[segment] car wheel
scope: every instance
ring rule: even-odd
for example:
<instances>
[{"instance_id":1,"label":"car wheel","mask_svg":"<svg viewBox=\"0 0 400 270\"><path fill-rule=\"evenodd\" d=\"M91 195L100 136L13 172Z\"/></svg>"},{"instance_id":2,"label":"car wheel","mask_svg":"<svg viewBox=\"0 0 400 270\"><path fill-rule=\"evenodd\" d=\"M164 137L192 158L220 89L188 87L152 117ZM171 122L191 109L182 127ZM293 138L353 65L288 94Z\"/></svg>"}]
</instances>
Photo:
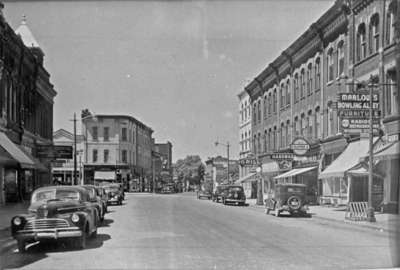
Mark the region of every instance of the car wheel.
<instances>
[{"instance_id":1,"label":"car wheel","mask_svg":"<svg viewBox=\"0 0 400 270\"><path fill-rule=\"evenodd\" d=\"M26 242L23 240L18 240L17 242L18 250L20 253L24 253L26 250Z\"/></svg>"}]
</instances>

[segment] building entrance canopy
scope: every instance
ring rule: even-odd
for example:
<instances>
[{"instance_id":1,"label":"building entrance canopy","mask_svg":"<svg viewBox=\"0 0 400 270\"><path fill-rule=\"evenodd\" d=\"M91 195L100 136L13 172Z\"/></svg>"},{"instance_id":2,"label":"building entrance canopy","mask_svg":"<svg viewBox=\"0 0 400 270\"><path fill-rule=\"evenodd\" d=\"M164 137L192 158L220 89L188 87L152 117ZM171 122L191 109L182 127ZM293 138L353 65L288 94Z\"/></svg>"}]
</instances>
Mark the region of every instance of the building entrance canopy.
<instances>
[{"instance_id":1,"label":"building entrance canopy","mask_svg":"<svg viewBox=\"0 0 400 270\"><path fill-rule=\"evenodd\" d=\"M317 168L317 166L311 166L313 167L309 167L293 169L285 173L279 175L273 178L276 179L280 179L289 177L299 175L312 170Z\"/></svg>"},{"instance_id":2,"label":"building entrance canopy","mask_svg":"<svg viewBox=\"0 0 400 270\"><path fill-rule=\"evenodd\" d=\"M28 157L20 148L16 145L2 132L0 132L0 144L2 148L7 151L14 160L18 162L21 167L21 168L30 169L34 169L35 167L35 162Z\"/></svg>"},{"instance_id":3,"label":"building entrance canopy","mask_svg":"<svg viewBox=\"0 0 400 270\"><path fill-rule=\"evenodd\" d=\"M343 152L319 175L320 179L335 177L343 177L346 172L356 166L359 162L360 157L367 155L369 147L369 140L360 140L355 142L351 142Z\"/></svg>"},{"instance_id":4,"label":"building entrance canopy","mask_svg":"<svg viewBox=\"0 0 400 270\"><path fill-rule=\"evenodd\" d=\"M95 171L94 175L94 179L97 180L115 180L116 178L116 176L115 171Z\"/></svg>"}]
</instances>

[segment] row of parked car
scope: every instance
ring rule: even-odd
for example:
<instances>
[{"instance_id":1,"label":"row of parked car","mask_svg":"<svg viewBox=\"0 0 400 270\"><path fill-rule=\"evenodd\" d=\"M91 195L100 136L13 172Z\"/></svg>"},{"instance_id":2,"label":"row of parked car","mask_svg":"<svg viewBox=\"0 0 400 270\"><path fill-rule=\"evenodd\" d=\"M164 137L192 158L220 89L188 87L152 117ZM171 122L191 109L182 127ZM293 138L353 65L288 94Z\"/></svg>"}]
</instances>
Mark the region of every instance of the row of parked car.
<instances>
[{"instance_id":1,"label":"row of parked car","mask_svg":"<svg viewBox=\"0 0 400 270\"><path fill-rule=\"evenodd\" d=\"M265 211L266 214L273 212L275 216L279 217L283 211L293 215L299 215L306 216L308 208L306 196L306 185L302 184L288 183L283 183L279 184L276 184L264 201ZM200 199L205 198L210 199L215 202L221 202L224 204L228 204L245 205L246 197L242 186L234 185L218 185L214 192L207 190L201 190L197 192L197 198Z\"/></svg>"},{"instance_id":2,"label":"row of parked car","mask_svg":"<svg viewBox=\"0 0 400 270\"><path fill-rule=\"evenodd\" d=\"M75 247L81 249L85 248L87 237L97 237L97 229L102 223L108 210L109 204L116 204L121 205L124 198L124 193L122 185L118 183L112 183L107 185L97 186L91 185L69 186L56 185L39 188L32 193L30 205L27 214L22 214L14 216L11 220L11 233L13 238L17 240L18 248L19 252L25 252L27 244L38 241L53 240L67 240Z\"/></svg>"}]
</instances>

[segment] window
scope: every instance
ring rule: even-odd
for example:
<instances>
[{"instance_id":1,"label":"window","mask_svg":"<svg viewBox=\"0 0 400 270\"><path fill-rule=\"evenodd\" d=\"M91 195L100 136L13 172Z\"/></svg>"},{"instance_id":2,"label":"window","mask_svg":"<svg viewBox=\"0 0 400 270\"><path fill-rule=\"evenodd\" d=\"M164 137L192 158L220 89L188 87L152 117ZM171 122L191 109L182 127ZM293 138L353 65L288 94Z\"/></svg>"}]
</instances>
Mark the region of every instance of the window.
<instances>
[{"instance_id":1,"label":"window","mask_svg":"<svg viewBox=\"0 0 400 270\"><path fill-rule=\"evenodd\" d=\"M299 120L297 116L296 116L294 120L294 127L293 125L294 133L293 131L294 135L295 136L299 136Z\"/></svg>"},{"instance_id":2,"label":"window","mask_svg":"<svg viewBox=\"0 0 400 270\"><path fill-rule=\"evenodd\" d=\"M109 141L109 127L104 127L103 131L104 141Z\"/></svg>"},{"instance_id":3,"label":"window","mask_svg":"<svg viewBox=\"0 0 400 270\"><path fill-rule=\"evenodd\" d=\"M321 133L320 129L321 117L323 116L320 116L320 109L318 106L315 111L315 116L314 114L315 120L315 137L317 138L321 138Z\"/></svg>"},{"instance_id":4,"label":"window","mask_svg":"<svg viewBox=\"0 0 400 270\"><path fill-rule=\"evenodd\" d=\"M287 121L285 129L286 144L287 148L290 144L290 138L289 131L290 123L291 122Z\"/></svg>"},{"instance_id":5,"label":"window","mask_svg":"<svg viewBox=\"0 0 400 270\"><path fill-rule=\"evenodd\" d=\"M307 127L307 123L305 117L304 113L303 115L302 113L301 120L301 130L300 135L305 137L307 136L307 132L306 134L307 131L306 129Z\"/></svg>"},{"instance_id":6,"label":"window","mask_svg":"<svg viewBox=\"0 0 400 270\"><path fill-rule=\"evenodd\" d=\"M272 149L271 134L272 130L271 132L271 129L269 129L268 136L268 150L271 151Z\"/></svg>"},{"instance_id":7,"label":"window","mask_svg":"<svg viewBox=\"0 0 400 270\"><path fill-rule=\"evenodd\" d=\"M328 105L329 106L328 111L328 136L334 135L333 134L334 132L334 128L333 123L334 125L333 116L333 109Z\"/></svg>"},{"instance_id":8,"label":"window","mask_svg":"<svg viewBox=\"0 0 400 270\"><path fill-rule=\"evenodd\" d=\"M285 130L284 123L281 124L280 137L280 146L282 149L285 145L286 139L285 134Z\"/></svg>"},{"instance_id":9,"label":"window","mask_svg":"<svg viewBox=\"0 0 400 270\"><path fill-rule=\"evenodd\" d=\"M96 163L98 160L98 153L97 149L93 149L92 154L92 159L93 163Z\"/></svg>"},{"instance_id":10,"label":"window","mask_svg":"<svg viewBox=\"0 0 400 270\"><path fill-rule=\"evenodd\" d=\"M256 106L257 108L257 104L255 101L253 104L253 123L256 124L257 119L257 115L256 111L257 113L257 109Z\"/></svg>"},{"instance_id":11,"label":"window","mask_svg":"<svg viewBox=\"0 0 400 270\"><path fill-rule=\"evenodd\" d=\"M386 44L388 45L393 43L394 42L395 24L395 17L397 13L397 4L395 0L394 0L390 3L386 17Z\"/></svg>"},{"instance_id":12,"label":"window","mask_svg":"<svg viewBox=\"0 0 400 270\"><path fill-rule=\"evenodd\" d=\"M259 133L258 132L257 145L258 143L257 148L259 152L260 154L262 150L261 139L261 134Z\"/></svg>"},{"instance_id":13,"label":"window","mask_svg":"<svg viewBox=\"0 0 400 270\"><path fill-rule=\"evenodd\" d=\"M127 141L127 128L122 128L121 136L121 140L123 141Z\"/></svg>"},{"instance_id":14,"label":"window","mask_svg":"<svg viewBox=\"0 0 400 270\"><path fill-rule=\"evenodd\" d=\"M277 148L277 129L278 128L274 127L273 136L273 150L276 150Z\"/></svg>"},{"instance_id":15,"label":"window","mask_svg":"<svg viewBox=\"0 0 400 270\"><path fill-rule=\"evenodd\" d=\"M92 127L92 139L95 141L99 140L98 139L98 128L99 127L96 126Z\"/></svg>"},{"instance_id":16,"label":"window","mask_svg":"<svg viewBox=\"0 0 400 270\"><path fill-rule=\"evenodd\" d=\"M272 109L272 98L271 93L269 93L268 98L268 115L271 115Z\"/></svg>"},{"instance_id":17,"label":"window","mask_svg":"<svg viewBox=\"0 0 400 270\"><path fill-rule=\"evenodd\" d=\"M276 113L277 101L277 97L276 88L273 93L273 111L274 115Z\"/></svg>"},{"instance_id":18,"label":"window","mask_svg":"<svg viewBox=\"0 0 400 270\"><path fill-rule=\"evenodd\" d=\"M394 70L389 70L386 75L386 78L387 84L385 87L384 98L385 106L384 111L385 109L385 115L393 115L397 113L398 111L397 96L398 94L395 83L396 83L396 71Z\"/></svg>"},{"instance_id":19,"label":"window","mask_svg":"<svg viewBox=\"0 0 400 270\"><path fill-rule=\"evenodd\" d=\"M285 99L285 90L287 89L285 89L283 84L281 84L280 91L280 106L282 109L285 105L286 104Z\"/></svg>"},{"instance_id":20,"label":"window","mask_svg":"<svg viewBox=\"0 0 400 270\"><path fill-rule=\"evenodd\" d=\"M313 83L312 78L312 64L310 63L307 68L307 95L310 95L312 92Z\"/></svg>"},{"instance_id":21,"label":"window","mask_svg":"<svg viewBox=\"0 0 400 270\"><path fill-rule=\"evenodd\" d=\"M315 90L319 90L320 89L321 77L321 67L320 58L317 58L316 60L314 70L315 68Z\"/></svg>"},{"instance_id":22,"label":"window","mask_svg":"<svg viewBox=\"0 0 400 270\"><path fill-rule=\"evenodd\" d=\"M127 150L122 150L121 155L122 155L121 159L122 157L122 162L125 163L127 163Z\"/></svg>"},{"instance_id":23,"label":"window","mask_svg":"<svg viewBox=\"0 0 400 270\"><path fill-rule=\"evenodd\" d=\"M357 32L357 48L356 46L357 60L359 61L365 58L366 54L366 35L365 24L363 23L359 25Z\"/></svg>"},{"instance_id":24,"label":"window","mask_svg":"<svg viewBox=\"0 0 400 270\"><path fill-rule=\"evenodd\" d=\"M301 82L300 89L300 98L303 98L305 93L306 84L305 73L304 69L301 70L300 82L301 80L300 84Z\"/></svg>"},{"instance_id":25,"label":"window","mask_svg":"<svg viewBox=\"0 0 400 270\"><path fill-rule=\"evenodd\" d=\"M342 40L338 45L338 55L337 53L338 61L337 59L338 65L338 77L344 73L344 62L345 58L344 49L344 43Z\"/></svg>"},{"instance_id":26,"label":"window","mask_svg":"<svg viewBox=\"0 0 400 270\"><path fill-rule=\"evenodd\" d=\"M314 136L313 125L314 119L312 113L312 111L309 111L307 119L308 120L308 124L307 125L308 129L307 134L308 134L308 138L312 139Z\"/></svg>"},{"instance_id":27,"label":"window","mask_svg":"<svg viewBox=\"0 0 400 270\"><path fill-rule=\"evenodd\" d=\"M264 118L268 117L267 116L267 95L264 96L263 110Z\"/></svg>"},{"instance_id":28,"label":"window","mask_svg":"<svg viewBox=\"0 0 400 270\"><path fill-rule=\"evenodd\" d=\"M258 111L258 123L261 123L261 102L262 101L258 100L258 105L257 103Z\"/></svg>"},{"instance_id":29,"label":"window","mask_svg":"<svg viewBox=\"0 0 400 270\"><path fill-rule=\"evenodd\" d=\"M109 150L105 149L103 155L104 153L104 163L108 163L109 159Z\"/></svg>"},{"instance_id":30,"label":"window","mask_svg":"<svg viewBox=\"0 0 400 270\"><path fill-rule=\"evenodd\" d=\"M334 64L333 53L333 49L331 48L328 52L327 56L327 60L328 70L327 69L328 75L328 81L330 81L334 80Z\"/></svg>"},{"instance_id":31,"label":"window","mask_svg":"<svg viewBox=\"0 0 400 270\"><path fill-rule=\"evenodd\" d=\"M378 51L379 47L379 15L377 14L373 14L375 15L372 15L369 27L369 53L372 54Z\"/></svg>"},{"instance_id":32,"label":"window","mask_svg":"<svg viewBox=\"0 0 400 270\"><path fill-rule=\"evenodd\" d=\"M299 98L299 83L298 74L296 74L294 80L294 102L297 102Z\"/></svg>"},{"instance_id":33,"label":"window","mask_svg":"<svg viewBox=\"0 0 400 270\"><path fill-rule=\"evenodd\" d=\"M264 152L267 152L268 150L267 135L267 130L265 130L264 133Z\"/></svg>"},{"instance_id":34,"label":"window","mask_svg":"<svg viewBox=\"0 0 400 270\"><path fill-rule=\"evenodd\" d=\"M256 144L257 140L257 136L255 135L254 135L253 144L253 150L255 151L253 151L256 155L257 153L257 145Z\"/></svg>"},{"instance_id":35,"label":"window","mask_svg":"<svg viewBox=\"0 0 400 270\"><path fill-rule=\"evenodd\" d=\"M290 99L290 80L287 80L286 85L286 104L289 105L290 105L291 100Z\"/></svg>"}]
</instances>

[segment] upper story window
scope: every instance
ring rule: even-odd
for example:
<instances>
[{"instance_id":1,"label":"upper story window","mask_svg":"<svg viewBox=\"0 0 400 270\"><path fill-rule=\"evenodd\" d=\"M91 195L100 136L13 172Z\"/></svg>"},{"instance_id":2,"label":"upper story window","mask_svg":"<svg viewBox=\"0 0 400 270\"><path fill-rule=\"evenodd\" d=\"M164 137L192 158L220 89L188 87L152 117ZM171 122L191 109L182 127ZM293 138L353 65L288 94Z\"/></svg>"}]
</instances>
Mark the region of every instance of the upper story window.
<instances>
[{"instance_id":1,"label":"upper story window","mask_svg":"<svg viewBox=\"0 0 400 270\"><path fill-rule=\"evenodd\" d=\"M301 123L301 129L300 133L302 137L303 136L306 137L307 135L307 122L305 118L305 115L303 114L302 113L300 121Z\"/></svg>"},{"instance_id":2,"label":"upper story window","mask_svg":"<svg viewBox=\"0 0 400 270\"><path fill-rule=\"evenodd\" d=\"M288 79L286 83L286 104L289 105L290 105L291 100L289 99L291 99L290 94L290 80Z\"/></svg>"},{"instance_id":3,"label":"upper story window","mask_svg":"<svg viewBox=\"0 0 400 270\"><path fill-rule=\"evenodd\" d=\"M271 115L272 107L272 96L270 92L268 95L268 115Z\"/></svg>"},{"instance_id":4,"label":"upper story window","mask_svg":"<svg viewBox=\"0 0 400 270\"><path fill-rule=\"evenodd\" d=\"M320 138L321 136L321 132L320 128L321 126L321 122L320 109L318 106L315 111L315 116L314 114L315 120L314 118L315 126L315 136L316 138Z\"/></svg>"},{"instance_id":5,"label":"upper story window","mask_svg":"<svg viewBox=\"0 0 400 270\"><path fill-rule=\"evenodd\" d=\"M285 147L286 138L285 135L285 130L284 123L281 123L280 141L280 145L281 149L283 147Z\"/></svg>"},{"instance_id":6,"label":"upper story window","mask_svg":"<svg viewBox=\"0 0 400 270\"><path fill-rule=\"evenodd\" d=\"M261 123L261 102L259 99L257 105L258 110L257 114L258 112L258 123Z\"/></svg>"},{"instance_id":7,"label":"upper story window","mask_svg":"<svg viewBox=\"0 0 400 270\"><path fill-rule=\"evenodd\" d=\"M327 58L327 64L328 70L327 68L328 76L328 81L330 81L334 80L334 61L333 54L333 50L332 48L328 51Z\"/></svg>"},{"instance_id":8,"label":"upper story window","mask_svg":"<svg viewBox=\"0 0 400 270\"><path fill-rule=\"evenodd\" d=\"M268 117L267 116L267 95L264 96L263 106L263 110L264 118Z\"/></svg>"},{"instance_id":9,"label":"upper story window","mask_svg":"<svg viewBox=\"0 0 400 270\"><path fill-rule=\"evenodd\" d=\"M98 150L97 149L93 149L92 154L92 159L93 163L96 163L98 160Z\"/></svg>"},{"instance_id":10,"label":"upper story window","mask_svg":"<svg viewBox=\"0 0 400 270\"><path fill-rule=\"evenodd\" d=\"M312 64L310 63L307 68L307 95L310 95L312 92L313 81L312 74Z\"/></svg>"},{"instance_id":11,"label":"upper story window","mask_svg":"<svg viewBox=\"0 0 400 270\"><path fill-rule=\"evenodd\" d=\"M122 128L121 135L121 140L123 141L127 141L127 128Z\"/></svg>"},{"instance_id":12,"label":"upper story window","mask_svg":"<svg viewBox=\"0 0 400 270\"><path fill-rule=\"evenodd\" d=\"M127 150L122 150L121 154L121 158L123 163L127 163Z\"/></svg>"},{"instance_id":13,"label":"upper story window","mask_svg":"<svg viewBox=\"0 0 400 270\"><path fill-rule=\"evenodd\" d=\"M358 26L357 35L357 45L356 49L357 55L357 60L359 61L365 58L366 56L366 33L365 24L363 23Z\"/></svg>"},{"instance_id":14,"label":"upper story window","mask_svg":"<svg viewBox=\"0 0 400 270\"><path fill-rule=\"evenodd\" d=\"M300 127L299 118L296 116L294 120L293 130L294 136L299 136Z\"/></svg>"},{"instance_id":15,"label":"upper story window","mask_svg":"<svg viewBox=\"0 0 400 270\"><path fill-rule=\"evenodd\" d=\"M307 132L308 138L313 138L314 136L314 132L313 128L314 124L314 120L312 115L312 111L309 111L308 113L307 120L308 124L307 122L307 130L308 128Z\"/></svg>"},{"instance_id":16,"label":"upper story window","mask_svg":"<svg viewBox=\"0 0 400 270\"><path fill-rule=\"evenodd\" d=\"M345 58L344 47L344 43L342 40L338 45L338 49L337 53L338 61L337 59L338 65L338 77L344 73L344 64Z\"/></svg>"},{"instance_id":17,"label":"upper story window","mask_svg":"<svg viewBox=\"0 0 400 270\"><path fill-rule=\"evenodd\" d=\"M97 126L93 126L92 129L92 139L95 141L99 140L98 139L98 128Z\"/></svg>"},{"instance_id":18,"label":"upper story window","mask_svg":"<svg viewBox=\"0 0 400 270\"><path fill-rule=\"evenodd\" d=\"M103 135L104 141L109 141L109 127L104 127L103 130Z\"/></svg>"},{"instance_id":19,"label":"upper story window","mask_svg":"<svg viewBox=\"0 0 400 270\"><path fill-rule=\"evenodd\" d=\"M321 67L320 58L317 58L315 62L315 68L314 66L315 72L315 90L319 90L320 89L321 81Z\"/></svg>"},{"instance_id":20,"label":"upper story window","mask_svg":"<svg viewBox=\"0 0 400 270\"><path fill-rule=\"evenodd\" d=\"M290 121L288 120L286 124L285 131L286 141L286 145L287 147L290 146L290 137L289 133Z\"/></svg>"},{"instance_id":21,"label":"upper story window","mask_svg":"<svg viewBox=\"0 0 400 270\"><path fill-rule=\"evenodd\" d=\"M394 27L395 21L395 17L397 13L397 4L396 0L393 0L389 5L389 6L386 17L386 44L388 45L393 43L394 41L395 25Z\"/></svg>"},{"instance_id":22,"label":"upper story window","mask_svg":"<svg viewBox=\"0 0 400 270\"><path fill-rule=\"evenodd\" d=\"M299 81L298 74L295 74L294 81L294 102L297 102L299 98Z\"/></svg>"},{"instance_id":23,"label":"upper story window","mask_svg":"<svg viewBox=\"0 0 400 270\"><path fill-rule=\"evenodd\" d=\"M257 108L257 104L255 101L253 104L253 123L256 124L257 118L257 110L256 106Z\"/></svg>"},{"instance_id":24,"label":"upper story window","mask_svg":"<svg viewBox=\"0 0 400 270\"><path fill-rule=\"evenodd\" d=\"M372 54L378 51L379 47L379 15L377 14L373 14L375 15L372 15L369 27L369 53Z\"/></svg>"},{"instance_id":25,"label":"upper story window","mask_svg":"<svg viewBox=\"0 0 400 270\"><path fill-rule=\"evenodd\" d=\"M104 163L108 163L109 159L109 151L110 150L106 149L104 151Z\"/></svg>"},{"instance_id":26,"label":"upper story window","mask_svg":"<svg viewBox=\"0 0 400 270\"><path fill-rule=\"evenodd\" d=\"M303 68L301 71L300 82L301 86L300 84L300 98L303 98L304 96L306 85L305 72Z\"/></svg>"},{"instance_id":27,"label":"upper story window","mask_svg":"<svg viewBox=\"0 0 400 270\"><path fill-rule=\"evenodd\" d=\"M277 107L276 109L277 105L277 96L276 89L274 89L273 96L273 113L276 113L277 109L276 111Z\"/></svg>"},{"instance_id":28,"label":"upper story window","mask_svg":"<svg viewBox=\"0 0 400 270\"><path fill-rule=\"evenodd\" d=\"M281 84L280 91L280 106L282 109L285 105L286 104L285 99L285 91L286 89L284 88L284 84Z\"/></svg>"}]
</instances>

